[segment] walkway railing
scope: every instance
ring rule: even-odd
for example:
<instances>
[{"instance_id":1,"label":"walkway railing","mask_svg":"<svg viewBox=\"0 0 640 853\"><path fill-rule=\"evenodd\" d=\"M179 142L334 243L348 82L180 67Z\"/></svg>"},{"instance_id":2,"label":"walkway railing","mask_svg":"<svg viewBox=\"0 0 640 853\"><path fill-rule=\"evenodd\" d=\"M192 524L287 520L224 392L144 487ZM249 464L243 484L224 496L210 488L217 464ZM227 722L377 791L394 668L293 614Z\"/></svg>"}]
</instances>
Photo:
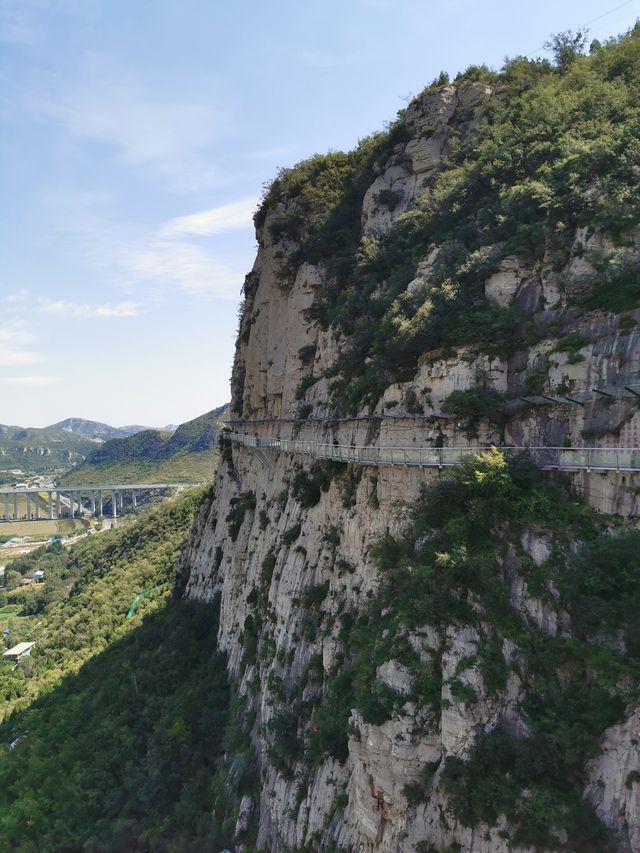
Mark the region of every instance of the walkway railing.
<instances>
[{"instance_id":1,"label":"walkway railing","mask_svg":"<svg viewBox=\"0 0 640 853\"><path fill-rule=\"evenodd\" d=\"M459 447L425 448L386 446L359 446L321 443L313 441L296 439L269 439L233 432L228 435L232 441L245 447L271 449L294 454L310 455L316 458L369 465L390 465L441 468L457 465L465 458L488 449L488 447ZM604 448L588 447L578 448L507 446L498 449L514 452L527 451L541 469L640 471L640 448Z\"/></svg>"}]
</instances>

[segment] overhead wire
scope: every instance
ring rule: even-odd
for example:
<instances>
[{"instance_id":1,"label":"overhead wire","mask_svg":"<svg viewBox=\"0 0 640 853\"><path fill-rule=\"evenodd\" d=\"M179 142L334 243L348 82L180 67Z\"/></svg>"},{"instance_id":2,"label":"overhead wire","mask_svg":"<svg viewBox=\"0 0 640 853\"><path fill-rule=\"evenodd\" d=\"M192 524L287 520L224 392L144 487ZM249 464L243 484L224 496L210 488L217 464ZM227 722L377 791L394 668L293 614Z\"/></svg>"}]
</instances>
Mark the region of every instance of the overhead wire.
<instances>
[{"instance_id":1,"label":"overhead wire","mask_svg":"<svg viewBox=\"0 0 640 853\"><path fill-rule=\"evenodd\" d=\"M626 1L614 7L592 19L583 24L578 26L578 31L584 30L591 25L621 9L627 7L638 0L624 0ZM548 49L545 44L540 47L524 54L523 55L530 58L536 53L541 51L546 52Z\"/></svg>"}]
</instances>

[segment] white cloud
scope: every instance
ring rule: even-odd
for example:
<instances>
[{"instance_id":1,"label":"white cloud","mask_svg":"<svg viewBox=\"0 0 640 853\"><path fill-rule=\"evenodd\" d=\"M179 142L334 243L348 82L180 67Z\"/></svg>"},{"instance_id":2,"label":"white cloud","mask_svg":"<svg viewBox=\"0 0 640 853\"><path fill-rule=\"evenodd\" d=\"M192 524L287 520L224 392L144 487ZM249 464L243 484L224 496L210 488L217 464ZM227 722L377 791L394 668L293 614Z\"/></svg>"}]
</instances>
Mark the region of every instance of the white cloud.
<instances>
[{"instance_id":1,"label":"white cloud","mask_svg":"<svg viewBox=\"0 0 640 853\"><path fill-rule=\"evenodd\" d=\"M27 331L22 323L14 321L0 326L0 367L13 367L34 364L40 360L39 355L28 347L34 337Z\"/></svg>"},{"instance_id":2,"label":"white cloud","mask_svg":"<svg viewBox=\"0 0 640 853\"><path fill-rule=\"evenodd\" d=\"M28 291L23 288L0 299L0 303L7 304L13 304L22 303L27 301L29 297Z\"/></svg>"},{"instance_id":3,"label":"white cloud","mask_svg":"<svg viewBox=\"0 0 640 853\"><path fill-rule=\"evenodd\" d=\"M171 237L184 234L203 236L207 236L247 227L252 227L252 217L258 203L258 197L253 196L196 213L171 219L160 231L160 237Z\"/></svg>"},{"instance_id":4,"label":"white cloud","mask_svg":"<svg viewBox=\"0 0 640 853\"><path fill-rule=\"evenodd\" d=\"M96 305L90 305L61 300L51 300L43 296L38 301L41 310L47 314L74 319L97 318L117 318L138 316L139 312L138 303L125 301L117 303L108 303Z\"/></svg>"},{"instance_id":5,"label":"white cloud","mask_svg":"<svg viewBox=\"0 0 640 853\"><path fill-rule=\"evenodd\" d=\"M24 376L0 377L0 383L7 385L23 387L43 387L55 384L61 381L61 377L42 375L28 375Z\"/></svg>"},{"instance_id":6,"label":"white cloud","mask_svg":"<svg viewBox=\"0 0 640 853\"><path fill-rule=\"evenodd\" d=\"M26 350L22 350L4 346L0 342L0 367L32 365L40 360L36 353Z\"/></svg>"},{"instance_id":7,"label":"white cloud","mask_svg":"<svg viewBox=\"0 0 640 853\"><path fill-rule=\"evenodd\" d=\"M223 256L202 237L213 235L222 227L240 229L251 213L256 199L245 198L209 211L171 219L163 223L155 230L143 229L125 221L113 210L109 199L63 193L50 198L54 206L55 218L64 234L64 242L76 262L80 259L84 265L94 271L92 277L114 293L119 287L135 305L144 305L147 300L162 297L163 291L180 291L195 296L218 297L224 299L238 299L245 272ZM222 253L229 250L221 246Z\"/></svg>"},{"instance_id":8,"label":"white cloud","mask_svg":"<svg viewBox=\"0 0 640 853\"><path fill-rule=\"evenodd\" d=\"M230 179L211 168L211 158L204 155L227 121L222 110L212 108L210 104L167 97L162 98L131 76L127 76L110 57L94 54L86 57L73 82L48 77L40 83L32 104L39 114L52 118L76 138L99 141L113 146L123 160L135 167L151 168L170 178L175 186L185 191L227 184Z\"/></svg>"},{"instance_id":9,"label":"white cloud","mask_svg":"<svg viewBox=\"0 0 640 853\"><path fill-rule=\"evenodd\" d=\"M205 295L227 299L237 299L243 276L226 264L216 259L211 252L195 244L181 241L155 239L146 246L130 253L125 262L129 272L136 282L152 282L156 285L179 289L192 295Z\"/></svg>"}]
</instances>

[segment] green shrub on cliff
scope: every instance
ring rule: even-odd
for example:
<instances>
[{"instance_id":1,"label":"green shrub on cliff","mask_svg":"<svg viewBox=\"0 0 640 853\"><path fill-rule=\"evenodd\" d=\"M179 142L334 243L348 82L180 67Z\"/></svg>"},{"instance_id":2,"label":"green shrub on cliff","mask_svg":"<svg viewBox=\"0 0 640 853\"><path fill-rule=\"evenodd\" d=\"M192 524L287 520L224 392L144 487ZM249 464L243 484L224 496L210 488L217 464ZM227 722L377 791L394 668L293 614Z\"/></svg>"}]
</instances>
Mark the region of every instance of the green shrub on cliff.
<instances>
[{"instance_id":1,"label":"green shrub on cliff","mask_svg":"<svg viewBox=\"0 0 640 853\"><path fill-rule=\"evenodd\" d=\"M600 734L609 726L623 719L625 706L638 698L640 687L638 602L640 597L639 533L605 534L603 523L560 482L548 480L526 455L506 455L495 448L470 459L423 490L404 537L383 537L373 553L382 576L379 591L360 617L347 619L341 635L346 655L325 682L325 700L312 712L318 728L308 736L307 759L315 763L324 755L345 756L350 710L356 708L366 723L381 724L402 707L408 697L395 694L377 675L380 664L396 659L414 676L410 697L436 726L442 702L442 646L431 646L419 657L408 636L420 637L427 626L444 638L448 632L472 625L480 640L477 654L463 660L448 686L454 700L467 703L481 700L459 674L469 667L476 668L488 697L499 697L506 688L511 667L527 689L520 709L527 738L498 728L479 737L467 760L447 758L441 777L454 816L465 825L495 824L501 814L506 815L512 843L543 849L555 848L558 831L565 830L572 850L599 851L607 849L607 834L582 796L588 760L597 754ZM547 634L513 607L510 591L515 572L529 585L529 594L540 598L551 611L568 611L574 636ZM551 557L536 567L522 550L523 531L542 528L554 545ZM510 664L504 656L505 641L518 648Z\"/></svg>"},{"instance_id":2,"label":"green shrub on cliff","mask_svg":"<svg viewBox=\"0 0 640 853\"><path fill-rule=\"evenodd\" d=\"M316 157L280 174L266 195L258 221L277 203L292 204L305 221L298 248L290 259L291 275L302 261L327 264L326 284L318 294L314 312L322 325L337 327L348 340L333 371L342 377L333 390L338 409L351 412L376 402L384 388L395 381L412 379L419 357L426 351L467 346L483 352L506 356L532 337L532 327L511 309L498 307L485 298L484 282L504 257L515 254L532 264L543 259L558 271L565 267L577 227L603 230L619 241L640 222L640 205L636 191L640 173L640 39L636 30L625 36L594 47L590 56L581 56L569 34L559 34L555 44L556 64L519 57L508 61L498 75L476 68L468 79L485 79L501 90L500 98L492 98L478 127L470 133L459 131L467 118L459 106L445 157L427 178L415 208L399 215L389 233L361 237L360 214L364 193L374 178L374 165L383 165L393 144L414 132L401 117L388 133L366 139L355 152ZM618 311L639 305L637 278L622 272L614 278L606 271L575 293L576 306ZM440 248L429 274L429 288L406 289L416 274L417 264L436 246Z\"/></svg>"},{"instance_id":3,"label":"green shrub on cliff","mask_svg":"<svg viewBox=\"0 0 640 853\"><path fill-rule=\"evenodd\" d=\"M476 425L482 419L487 419L496 423L500 421L503 409L504 397L501 393L492 388L485 388L477 386L469 389L453 391L442 404L442 411L464 422L468 431L473 432Z\"/></svg>"}]
</instances>

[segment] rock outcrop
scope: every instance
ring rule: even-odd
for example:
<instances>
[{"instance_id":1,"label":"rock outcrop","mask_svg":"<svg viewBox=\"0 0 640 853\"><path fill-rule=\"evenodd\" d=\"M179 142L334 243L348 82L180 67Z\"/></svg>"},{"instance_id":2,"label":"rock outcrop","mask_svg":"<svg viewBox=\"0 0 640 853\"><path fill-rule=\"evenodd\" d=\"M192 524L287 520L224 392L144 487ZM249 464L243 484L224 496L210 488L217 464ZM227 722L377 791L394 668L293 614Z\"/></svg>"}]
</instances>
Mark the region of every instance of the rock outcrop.
<instances>
[{"instance_id":1,"label":"rock outcrop","mask_svg":"<svg viewBox=\"0 0 640 853\"><path fill-rule=\"evenodd\" d=\"M266 449L245 448L225 441L213 499L204 505L179 567L178 591L191 599L221 599L219 642L244 709L245 730L260 774L259 803L243 797L237 814L236 841L241 846L252 823L257 850L431 851L435 850L506 851L534 849L510 837L504 814L492 825L461 820L451 810L441 778L448 760L465 760L480 737L500 727L519 738L529 735L522 710L528 687L517 641L505 639L499 651L509 672L499 692L489 688L478 660L488 627L480 604L475 624L428 625L402 638L425 667L436 666L440 683L437 714L416 700L415 671L398 652L377 666L374 688L393 698L394 712L383 722L366 721L360 709L351 708L346 751L324 749L312 757L300 747L329 724L318 712L329 675L338 673L350 651L342 642L345 621L356 619L379 589L380 576L372 551L382 535L402 536L411 503L443 475L436 469L364 466L324 480L311 501L296 484L296 476L314 480L313 459ZM301 236L280 226L301 216L297 200L280 198L264 209L258 225L259 252L247 281L232 383L236 429L259 437L297 437L342 446L468 447L479 444L578 447L597 438L605 447L639 445L640 417L633 392L640 378L640 310L615 311L574 311L565 284L593 272L583 248L611 250L608 235L576 229L568 258L561 269L549 253L535 261L510 253L488 268L484 281L486 300L525 319L533 333L513 352L493 356L471 346L423 352L410 379L391 382L374 403L347 418L336 411L335 396L342 380L339 361L349 343L339 324L321 323L316 306L332 280L324 259L300 258ZM453 145L476 134L487 109L505 94L492 81L462 81L429 90L410 105L402 119L404 138L374 164L356 212L362 238L374 240L390 232L398 218L414 211L431 176L445 161ZM640 849L638 721L634 714L602 734L602 753L591 761L584 794L625 851ZM536 588L530 576L555 559L562 537L548 530L525 526L509 551L496 546L508 585L513 618L551 640L571 637L571 622L552 583ZM579 471L568 474L576 490L598 511L636 518L639 480L633 471ZM483 414L472 422L443 405L453 394L480 387L497 392L506 403L499 417ZM441 247L435 244L421 258L406 289L409 298L429 298ZM556 836L559 849L573 849L560 831Z\"/></svg>"}]
</instances>

